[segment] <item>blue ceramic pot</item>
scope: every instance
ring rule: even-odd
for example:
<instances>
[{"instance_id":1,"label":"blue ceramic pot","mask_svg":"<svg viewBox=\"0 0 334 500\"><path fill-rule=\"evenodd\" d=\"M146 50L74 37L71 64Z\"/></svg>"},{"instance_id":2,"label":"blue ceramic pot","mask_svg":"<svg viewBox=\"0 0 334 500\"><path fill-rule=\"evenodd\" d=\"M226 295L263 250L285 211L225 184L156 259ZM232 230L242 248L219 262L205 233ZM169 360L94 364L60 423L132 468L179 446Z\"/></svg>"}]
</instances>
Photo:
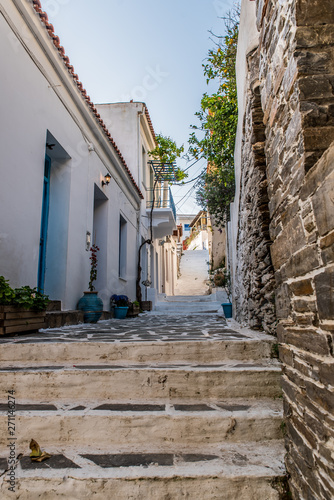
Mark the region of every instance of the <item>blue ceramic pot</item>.
<instances>
[{"instance_id":1,"label":"blue ceramic pot","mask_svg":"<svg viewBox=\"0 0 334 500\"><path fill-rule=\"evenodd\" d=\"M98 292L92 291L84 292L84 296L79 300L78 305L78 309L84 311L84 323L96 323L100 318L102 314L103 310L103 303L101 299L97 296Z\"/></svg>"},{"instance_id":2,"label":"blue ceramic pot","mask_svg":"<svg viewBox=\"0 0 334 500\"><path fill-rule=\"evenodd\" d=\"M126 317L128 309L128 307L115 307L114 310L114 318L117 319L124 319Z\"/></svg>"},{"instance_id":3,"label":"blue ceramic pot","mask_svg":"<svg viewBox=\"0 0 334 500\"><path fill-rule=\"evenodd\" d=\"M222 303L223 311L224 309L225 318L232 318L232 304L230 303Z\"/></svg>"}]
</instances>

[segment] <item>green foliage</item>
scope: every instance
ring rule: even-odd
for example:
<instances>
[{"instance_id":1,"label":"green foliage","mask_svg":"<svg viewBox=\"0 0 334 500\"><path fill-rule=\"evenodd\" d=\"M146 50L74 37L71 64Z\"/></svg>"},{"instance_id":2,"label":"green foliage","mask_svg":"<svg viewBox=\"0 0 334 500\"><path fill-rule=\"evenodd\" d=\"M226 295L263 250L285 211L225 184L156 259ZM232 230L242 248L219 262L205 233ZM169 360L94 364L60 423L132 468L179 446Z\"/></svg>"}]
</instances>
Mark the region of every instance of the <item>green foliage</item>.
<instances>
[{"instance_id":1,"label":"green foliage","mask_svg":"<svg viewBox=\"0 0 334 500\"><path fill-rule=\"evenodd\" d=\"M9 286L9 280L7 280L2 276L0 276L0 303L1 305L5 305L12 304L15 297L15 293L13 289Z\"/></svg>"},{"instance_id":2,"label":"green foliage","mask_svg":"<svg viewBox=\"0 0 334 500\"><path fill-rule=\"evenodd\" d=\"M0 305L11 305L25 309L32 309L38 311L45 310L49 301L48 296L43 294L36 289L38 288L32 288L28 286L23 286L19 288L12 289L9 285L7 280L2 276L0 276Z\"/></svg>"},{"instance_id":3,"label":"green foliage","mask_svg":"<svg viewBox=\"0 0 334 500\"><path fill-rule=\"evenodd\" d=\"M215 80L219 81L217 92L211 95L205 93L202 98L200 111L195 114L200 122L200 126L191 126L196 131L191 133L189 141L189 154L196 159L205 158L209 165L208 172L203 172L197 193L197 203L214 216L218 224L225 225L228 207L234 196L234 149L238 116L235 66L239 23L239 8L229 13L225 21L226 35L218 38L217 48L209 51L207 61L203 64L204 74L207 78L207 83Z\"/></svg>"},{"instance_id":4,"label":"green foliage","mask_svg":"<svg viewBox=\"0 0 334 500\"><path fill-rule=\"evenodd\" d=\"M48 297L41 293L35 288L31 288L28 286L23 286L23 287L15 289L15 299L14 301L16 306L26 309L45 310L47 305L49 301Z\"/></svg>"},{"instance_id":5,"label":"green foliage","mask_svg":"<svg viewBox=\"0 0 334 500\"><path fill-rule=\"evenodd\" d=\"M154 159L158 161L163 164L171 164L175 162L176 158L180 157L182 152L185 150L183 144L179 149L175 142L169 137L158 134L156 137L156 142L157 144L155 148L148 153Z\"/></svg>"}]
</instances>

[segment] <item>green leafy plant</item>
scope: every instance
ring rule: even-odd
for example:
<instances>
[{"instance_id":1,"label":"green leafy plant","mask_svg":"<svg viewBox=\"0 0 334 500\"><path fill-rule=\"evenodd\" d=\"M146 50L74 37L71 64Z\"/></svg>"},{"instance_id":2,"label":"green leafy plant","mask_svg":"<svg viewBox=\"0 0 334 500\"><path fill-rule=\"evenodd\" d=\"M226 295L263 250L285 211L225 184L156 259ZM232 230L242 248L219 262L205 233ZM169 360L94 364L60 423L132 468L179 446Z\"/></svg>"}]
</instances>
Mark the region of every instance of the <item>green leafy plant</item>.
<instances>
[{"instance_id":1,"label":"green leafy plant","mask_svg":"<svg viewBox=\"0 0 334 500\"><path fill-rule=\"evenodd\" d=\"M23 309L45 310L47 305L49 301L48 297L37 290L37 288L32 288L28 286L22 286L24 287L14 289L15 295L14 304L18 307L25 308Z\"/></svg>"},{"instance_id":2,"label":"green leafy plant","mask_svg":"<svg viewBox=\"0 0 334 500\"><path fill-rule=\"evenodd\" d=\"M0 303L1 305L5 305L12 304L13 302L15 297L15 293L13 289L9 286L9 280L7 280L2 276L0 276Z\"/></svg>"},{"instance_id":3,"label":"green leafy plant","mask_svg":"<svg viewBox=\"0 0 334 500\"><path fill-rule=\"evenodd\" d=\"M209 96L206 92L201 99L201 110L194 115L200 120L200 125L192 126L193 131L189 139L189 149L188 154L197 160L204 157L208 163L208 168L203 171L197 185L196 201L202 208L209 211L215 218L215 224L224 226L228 217L228 207L234 196L235 187L234 174L234 152L238 114L237 100L236 73L235 67L240 13L238 7L230 12L225 20L226 35L217 37L216 48L209 51L207 61L203 66L204 72L208 83L215 80L219 82L217 92Z\"/></svg>"},{"instance_id":4,"label":"green leafy plant","mask_svg":"<svg viewBox=\"0 0 334 500\"><path fill-rule=\"evenodd\" d=\"M174 163L177 158L181 156L181 154L184 150L184 146L178 147L175 142L170 137L159 134L156 137L156 147L148 153L152 157L158 161L163 164L170 164Z\"/></svg>"},{"instance_id":5,"label":"green leafy plant","mask_svg":"<svg viewBox=\"0 0 334 500\"><path fill-rule=\"evenodd\" d=\"M48 296L39 292L37 288L32 288L28 286L23 286L19 288L12 289L9 285L9 281L2 276L0 276L0 305L13 305L13 306L25 309L32 309L38 311L45 310L49 301Z\"/></svg>"}]
</instances>

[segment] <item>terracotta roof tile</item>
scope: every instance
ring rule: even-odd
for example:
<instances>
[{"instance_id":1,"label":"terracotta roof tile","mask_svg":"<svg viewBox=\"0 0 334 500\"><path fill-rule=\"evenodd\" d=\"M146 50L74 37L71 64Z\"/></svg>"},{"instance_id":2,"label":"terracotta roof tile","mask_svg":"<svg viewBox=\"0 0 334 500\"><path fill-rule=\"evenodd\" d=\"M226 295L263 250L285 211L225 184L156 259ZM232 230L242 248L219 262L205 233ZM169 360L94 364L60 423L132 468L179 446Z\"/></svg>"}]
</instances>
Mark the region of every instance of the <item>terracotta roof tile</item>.
<instances>
[{"instance_id":1,"label":"terracotta roof tile","mask_svg":"<svg viewBox=\"0 0 334 500\"><path fill-rule=\"evenodd\" d=\"M151 131L154 139L156 142L156 137L152 122L146 104L145 105L145 114Z\"/></svg>"},{"instance_id":2,"label":"terracotta roof tile","mask_svg":"<svg viewBox=\"0 0 334 500\"><path fill-rule=\"evenodd\" d=\"M41 2L38 0L32 0L32 2L34 9L39 16L42 22L43 22L52 42L59 52L69 72L72 76L79 90L94 114L101 127L105 133L114 149L117 153L129 178L142 199L144 198L142 193L135 181L123 157L111 136L106 126L100 116L94 104L90 99L90 97L87 93L86 89L83 88L83 84L79 80L78 75L74 73L74 67L70 64L70 60L68 56L66 56L64 47L61 46L59 37L54 32L54 28L52 24L48 22L48 18L47 13L42 10ZM155 135L149 114L145 105L145 111L154 139Z\"/></svg>"}]
</instances>

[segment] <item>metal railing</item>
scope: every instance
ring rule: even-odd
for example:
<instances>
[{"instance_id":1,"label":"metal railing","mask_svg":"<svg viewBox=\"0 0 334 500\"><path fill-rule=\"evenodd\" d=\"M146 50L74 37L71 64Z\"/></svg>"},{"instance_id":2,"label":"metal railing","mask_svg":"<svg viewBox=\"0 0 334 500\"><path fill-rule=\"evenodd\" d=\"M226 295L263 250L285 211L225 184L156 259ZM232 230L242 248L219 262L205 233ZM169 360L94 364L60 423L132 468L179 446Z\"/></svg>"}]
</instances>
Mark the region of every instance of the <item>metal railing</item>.
<instances>
[{"instance_id":1,"label":"metal railing","mask_svg":"<svg viewBox=\"0 0 334 500\"><path fill-rule=\"evenodd\" d=\"M170 187L160 186L155 187L154 208L170 208L172 211L175 220L176 222L176 209ZM147 209L151 209L153 200L153 189L147 189L147 203L146 205Z\"/></svg>"}]
</instances>

